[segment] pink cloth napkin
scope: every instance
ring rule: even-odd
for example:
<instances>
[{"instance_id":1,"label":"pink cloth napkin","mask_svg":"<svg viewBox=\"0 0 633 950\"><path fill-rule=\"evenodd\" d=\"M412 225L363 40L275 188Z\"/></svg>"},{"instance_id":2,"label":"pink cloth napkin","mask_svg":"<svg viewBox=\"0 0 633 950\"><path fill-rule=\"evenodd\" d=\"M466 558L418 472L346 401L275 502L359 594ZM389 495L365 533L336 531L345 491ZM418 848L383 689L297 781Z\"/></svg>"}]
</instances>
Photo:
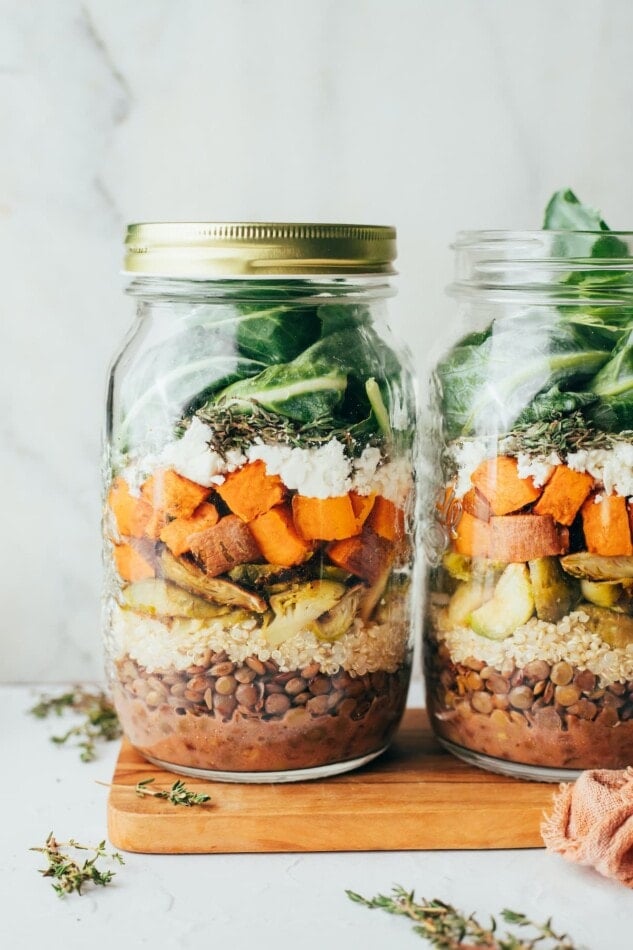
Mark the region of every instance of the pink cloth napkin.
<instances>
[{"instance_id":1,"label":"pink cloth napkin","mask_svg":"<svg viewBox=\"0 0 633 950\"><path fill-rule=\"evenodd\" d=\"M555 795L553 813L544 819L541 831L546 848L562 855L570 861L593 867L603 875L633 888L633 766L623 770L588 770L582 773L575 783L563 783Z\"/></svg>"}]
</instances>

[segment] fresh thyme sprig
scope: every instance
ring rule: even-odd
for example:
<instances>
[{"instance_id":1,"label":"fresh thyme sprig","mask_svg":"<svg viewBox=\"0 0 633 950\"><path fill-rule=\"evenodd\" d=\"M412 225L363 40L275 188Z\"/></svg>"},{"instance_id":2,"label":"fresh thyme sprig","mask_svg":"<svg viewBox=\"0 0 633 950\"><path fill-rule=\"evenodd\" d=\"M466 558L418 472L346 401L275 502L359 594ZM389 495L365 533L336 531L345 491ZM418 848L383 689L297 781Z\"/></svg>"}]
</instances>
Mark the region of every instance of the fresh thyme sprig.
<instances>
[{"instance_id":1,"label":"fresh thyme sprig","mask_svg":"<svg viewBox=\"0 0 633 950\"><path fill-rule=\"evenodd\" d=\"M432 900L421 899L416 901L414 891L406 891L402 886L394 886L391 897L380 894L370 900L347 889L346 894L351 900L372 909L381 909L389 913L404 916L415 922L414 931L440 950L464 950L474 948L486 950L534 950L537 946L542 950L574 950L574 944L568 936L554 932L550 919L543 924L536 924L524 915L510 910L503 910L501 916L505 922L520 928L529 927L536 931L536 935L523 939L509 932L503 935L496 934L496 920L491 918L489 926L482 925L473 914L467 917L462 914L451 905L436 899Z\"/></svg>"},{"instance_id":2,"label":"fresh thyme sprig","mask_svg":"<svg viewBox=\"0 0 633 950\"><path fill-rule=\"evenodd\" d=\"M135 793L141 797L149 796L166 800L175 805L181 805L189 807L196 805L203 804L211 800L211 796L203 793L195 793L187 789L186 784L181 780L176 780L169 790L160 791L152 790L147 787L155 781L154 778L149 778L139 781L135 787Z\"/></svg>"},{"instance_id":3,"label":"fresh thyme sprig","mask_svg":"<svg viewBox=\"0 0 633 950\"><path fill-rule=\"evenodd\" d=\"M29 850L44 854L48 861L48 867L39 870L43 877L50 877L54 879L53 888L60 898L74 891L81 895L83 886L88 882L102 887L110 884L116 872L98 869L97 862L100 858L108 858L123 866L123 857L117 852L108 853L105 849L105 839L96 846L85 846L72 839L67 842L58 842L51 831L43 847L34 847ZM69 849L92 852L93 856L86 859L82 865L62 849Z\"/></svg>"},{"instance_id":4,"label":"fresh thyme sprig","mask_svg":"<svg viewBox=\"0 0 633 950\"><path fill-rule=\"evenodd\" d=\"M61 717L67 710L84 716L83 721L67 730L64 734L51 737L51 741L57 744L63 744L73 737L78 740L75 744L80 750L81 761L88 762L96 758L96 741L111 741L120 737L122 732L116 712L111 701L103 691L91 691L78 686L57 696L41 695L39 702L28 711L40 719L46 718L52 713Z\"/></svg>"}]
</instances>

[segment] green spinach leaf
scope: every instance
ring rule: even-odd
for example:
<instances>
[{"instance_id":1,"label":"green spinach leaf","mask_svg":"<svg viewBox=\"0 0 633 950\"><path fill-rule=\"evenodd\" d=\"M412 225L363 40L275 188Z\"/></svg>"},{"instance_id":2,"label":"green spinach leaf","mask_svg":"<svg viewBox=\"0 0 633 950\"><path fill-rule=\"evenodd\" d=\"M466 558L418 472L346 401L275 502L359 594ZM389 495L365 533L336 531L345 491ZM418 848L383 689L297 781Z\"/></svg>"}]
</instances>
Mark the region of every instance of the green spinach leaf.
<instances>
[{"instance_id":1,"label":"green spinach leaf","mask_svg":"<svg viewBox=\"0 0 633 950\"><path fill-rule=\"evenodd\" d=\"M562 416L584 410L589 406L596 403L598 398L595 394L590 393L567 391L561 391L557 384L547 391L539 394L532 402L520 415L516 421L515 426L523 426L539 422L549 422Z\"/></svg>"},{"instance_id":2,"label":"green spinach leaf","mask_svg":"<svg viewBox=\"0 0 633 950\"><path fill-rule=\"evenodd\" d=\"M236 316L236 343L239 354L249 359L257 360L267 365L287 362L295 358L304 350L317 341L320 335L320 322L315 307L294 307L290 304L266 307L256 304L239 304L239 312Z\"/></svg>"},{"instance_id":3,"label":"green spinach leaf","mask_svg":"<svg viewBox=\"0 0 633 950\"><path fill-rule=\"evenodd\" d=\"M592 411L591 418L601 428L611 432L626 429L633 429L633 330L616 348L611 359L607 362L591 381L589 390L599 398L599 403Z\"/></svg>"},{"instance_id":4,"label":"green spinach leaf","mask_svg":"<svg viewBox=\"0 0 633 950\"><path fill-rule=\"evenodd\" d=\"M325 414L357 424L367 418L372 409L366 390L366 381L371 378L376 379L384 398L389 399L390 388L398 386L399 365L395 353L379 339L372 327L361 324L357 326L350 326L324 337L306 349L294 361L269 367L253 378L235 382L216 395L212 401L220 404L244 402L246 409L249 402L254 402L269 410L299 421L311 422ZM204 412L210 412L208 403Z\"/></svg>"},{"instance_id":5,"label":"green spinach leaf","mask_svg":"<svg viewBox=\"0 0 633 950\"><path fill-rule=\"evenodd\" d=\"M497 320L482 334L471 335L451 351L437 367L437 375L446 434L450 438L474 435L495 435L509 431L538 394L557 385L571 388L593 376L609 359L609 344L591 328L564 321L554 309L539 308L526 311L516 316Z\"/></svg>"},{"instance_id":6,"label":"green spinach leaf","mask_svg":"<svg viewBox=\"0 0 633 950\"><path fill-rule=\"evenodd\" d=\"M610 233L607 225L598 211L582 203L570 189L563 189L554 194L547 205L544 217L543 229L547 230L577 232L556 238L555 251L559 256L567 258L620 258L629 256L627 244ZM602 235L581 232L607 232Z\"/></svg>"}]
</instances>

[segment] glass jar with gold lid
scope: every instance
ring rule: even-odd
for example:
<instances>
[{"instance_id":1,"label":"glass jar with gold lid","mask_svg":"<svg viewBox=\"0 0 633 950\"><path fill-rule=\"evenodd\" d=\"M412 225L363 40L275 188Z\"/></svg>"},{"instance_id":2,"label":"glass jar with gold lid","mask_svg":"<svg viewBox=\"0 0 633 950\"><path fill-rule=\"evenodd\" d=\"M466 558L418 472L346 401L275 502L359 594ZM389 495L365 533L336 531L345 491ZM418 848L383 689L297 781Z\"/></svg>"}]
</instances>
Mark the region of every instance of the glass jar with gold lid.
<instances>
[{"instance_id":1,"label":"glass jar with gold lid","mask_svg":"<svg viewBox=\"0 0 633 950\"><path fill-rule=\"evenodd\" d=\"M412 378L406 354L392 339L386 320L396 233L389 227L263 223L156 223L129 226L127 238L128 293L137 300L137 323L114 362L109 382L104 466L105 636L108 672L117 710L128 739L150 760L180 773L237 781L286 781L330 775L362 765L386 748L404 709L410 669L414 410Z\"/></svg>"}]
</instances>

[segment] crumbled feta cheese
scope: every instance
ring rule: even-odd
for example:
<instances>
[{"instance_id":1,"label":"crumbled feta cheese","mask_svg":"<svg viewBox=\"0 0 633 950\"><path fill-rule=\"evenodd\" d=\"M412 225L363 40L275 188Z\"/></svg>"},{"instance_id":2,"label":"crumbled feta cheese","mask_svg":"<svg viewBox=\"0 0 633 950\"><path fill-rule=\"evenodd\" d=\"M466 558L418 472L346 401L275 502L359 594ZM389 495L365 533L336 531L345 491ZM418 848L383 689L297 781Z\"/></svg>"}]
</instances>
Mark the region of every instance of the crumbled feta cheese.
<instances>
[{"instance_id":1,"label":"crumbled feta cheese","mask_svg":"<svg viewBox=\"0 0 633 950\"><path fill-rule=\"evenodd\" d=\"M582 450L568 455L566 461L567 466L575 471L588 473L604 486L606 495L614 493L623 496L633 496L633 444L623 442L616 445L611 449L602 449Z\"/></svg>"},{"instance_id":2,"label":"crumbled feta cheese","mask_svg":"<svg viewBox=\"0 0 633 950\"><path fill-rule=\"evenodd\" d=\"M561 464L561 460L559 456L556 452L551 452L547 457L532 457L525 453L519 453L517 457L518 474L521 479L531 478L535 487L541 487L548 481L552 474L554 467Z\"/></svg>"},{"instance_id":3,"label":"crumbled feta cheese","mask_svg":"<svg viewBox=\"0 0 633 950\"><path fill-rule=\"evenodd\" d=\"M375 447L366 447L359 458L354 461L353 466L354 470L353 479L353 490L359 494L365 496L370 494L374 489L374 482L376 471L381 459L381 454L379 449Z\"/></svg>"},{"instance_id":4,"label":"crumbled feta cheese","mask_svg":"<svg viewBox=\"0 0 633 950\"><path fill-rule=\"evenodd\" d=\"M408 458L402 457L395 460L388 462L377 469L373 484L373 490L392 502L400 508L404 508L413 486L411 462Z\"/></svg>"},{"instance_id":5,"label":"crumbled feta cheese","mask_svg":"<svg viewBox=\"0 0 633 950\"><path fill-rule=\"evenodd\" d=\"M236 450L227 451L225 458L210 448L209 443L213 435L213 430L194 416L189 427L181 439L169 443L161 452L160 463L173 469L179 474L203 486L210 487L224 483L225 473L234 471L246 462L246 457Z\"/></svg>"},{"instance_id":6,"label":"crumbled feta cheese","mask_svg":"<svg viewBox=\"0 0 633 950\"><path fill-rule=\"evenodd\" d=\"M265 463L268 474L277 474L288 489L296 489L301 495L317 498L325 498L344 495L352 489L352 462L345 454L344 445L335 438L322 446L310 449L292 448L286 445L268 445L259 441L248 448L247 453L249 461L261 460Z\"/></svg>"},{"instance_id":7,"label":"crumbled feta cheese","mask_svg":"<svg viewBox=\"0 0 633 950\"><path fill-rule=\"evenodd\" d=\"M455 488L455 495L459 498L463 497L472 487L471 476L481 463L486 459L495 455L490 450L484 440L463 440L452 444L451 449L451 454L457 469L457 480Z\"/></svg>"}]
</instances>

